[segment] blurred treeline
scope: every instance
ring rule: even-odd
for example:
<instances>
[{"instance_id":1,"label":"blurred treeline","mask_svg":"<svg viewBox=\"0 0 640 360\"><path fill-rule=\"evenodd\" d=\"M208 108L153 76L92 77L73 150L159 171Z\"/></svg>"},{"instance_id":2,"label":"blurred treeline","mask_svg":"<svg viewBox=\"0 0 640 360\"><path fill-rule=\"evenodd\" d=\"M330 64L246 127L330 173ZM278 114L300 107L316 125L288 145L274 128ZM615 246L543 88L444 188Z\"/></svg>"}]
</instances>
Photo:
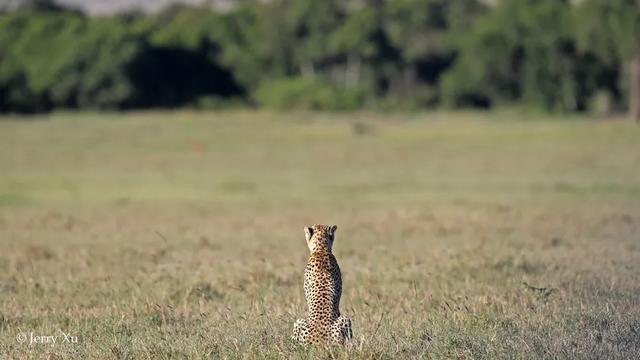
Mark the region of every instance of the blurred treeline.
<instances>
[{"instance_id":1,"label":"blurred treeline","mask_svg":"<svg viewBox=\"0 0 640 360\"><path fill-rule=\"evenodd\" d=\"M236 106L264 106L276 108L345 109L410 109L440 107L486 107L513 105L557 111L611 111L632 108L640 88L640 7L636 0L499 0L495 1L465 0L275 0L267 1L242 1L230 10L218 12L210 8L175 6L155 14L126 14L92 17L39 0L34 5L0 14L0 112L38 112L61 108L118 109L158 107L222 108Z\"/></svg>"}]
</instances>

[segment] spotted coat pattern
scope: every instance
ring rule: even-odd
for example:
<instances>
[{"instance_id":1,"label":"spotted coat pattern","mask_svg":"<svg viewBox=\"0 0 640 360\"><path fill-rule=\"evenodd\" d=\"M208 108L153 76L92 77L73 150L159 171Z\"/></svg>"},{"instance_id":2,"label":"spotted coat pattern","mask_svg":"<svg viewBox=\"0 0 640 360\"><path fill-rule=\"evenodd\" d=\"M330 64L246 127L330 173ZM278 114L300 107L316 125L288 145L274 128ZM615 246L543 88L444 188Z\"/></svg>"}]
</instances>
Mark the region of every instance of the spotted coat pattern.
<instances>
[{"instance_id":1,"label":"spotted coat pattern","mask_svg":"<svg viewBox=\"0 0 640 360\"><path fill-rule=\"evenodd\" d=\"M304 292L308 307L308 319L299 319L295 322L292 339L302 344L318 344L335 343L342 344L352 337L351 321L348 317L340 315L339 306L342 289L342 281L340 269L336 260L331 251L337 226L315 225L304 229L310 254L305 271L304 282Z\"/></svg>"}]
</instances>

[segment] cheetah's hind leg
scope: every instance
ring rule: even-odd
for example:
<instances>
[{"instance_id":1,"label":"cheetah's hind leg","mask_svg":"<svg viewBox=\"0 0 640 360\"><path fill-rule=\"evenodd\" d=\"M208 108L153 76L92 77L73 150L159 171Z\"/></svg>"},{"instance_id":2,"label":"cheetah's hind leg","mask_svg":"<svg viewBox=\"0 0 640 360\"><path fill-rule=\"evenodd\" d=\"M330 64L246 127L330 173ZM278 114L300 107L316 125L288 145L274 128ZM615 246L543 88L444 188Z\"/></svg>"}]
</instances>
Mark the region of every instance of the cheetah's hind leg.
<instances>
[{"instance_id":1,"label":"cheetah's hind leg","mask_svg":"<svg viewBox=\"0 0 640 360\"><path fill-rule=\"evenodd\" d=\"M341 316L332 324L331 334L334 341L340 344L344 344L346 341L351 340L353 336L352 331L352 326L350 318L345 316Z\"/></svg>"},{"instance_id":2,"label":"cheetah's hind leg","mask_svg":"<svg viewBox=\"0 0 640 360\"><path fill-rule=\"evenodd\" d=\"M292 340L301 344L306 344L307 340L308 332L308 328L307 321L304 319L298 319L294 324L293 331Z\"/></svg>"}]
</instances>

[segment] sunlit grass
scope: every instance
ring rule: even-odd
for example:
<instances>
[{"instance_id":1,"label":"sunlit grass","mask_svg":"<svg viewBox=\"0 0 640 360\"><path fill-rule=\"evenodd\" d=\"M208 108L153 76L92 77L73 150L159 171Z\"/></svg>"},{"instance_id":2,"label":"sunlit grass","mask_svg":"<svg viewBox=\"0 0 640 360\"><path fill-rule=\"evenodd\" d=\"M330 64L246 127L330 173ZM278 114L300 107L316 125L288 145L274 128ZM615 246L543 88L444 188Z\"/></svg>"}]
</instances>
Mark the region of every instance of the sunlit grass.
<instances>
[{"instance_id":1,"label":"sunlit grass","mask_svg":"<svg viewBox=\"0 0 640 360\"><path fill-rule=\"evenodd\" d=\"M316 356L342 358L633 358L640 350L640 148L640 128L630 123L530 118L524 121L501 114L372 114L264 113L247 111L222 113L53 114L52 119L0 120L0 353L15 358L53 356L88 358L307 358ZM342 308L354 321L355 340L348 349L301 348L289 341L293 321L305 313L301 281L307 253L301 227L318 222L338 224L335 252L345 277ZM59 331L81 336L79 344L29 345L15 341L20 332L60 336Z\"/></svg>"}]
</instances>

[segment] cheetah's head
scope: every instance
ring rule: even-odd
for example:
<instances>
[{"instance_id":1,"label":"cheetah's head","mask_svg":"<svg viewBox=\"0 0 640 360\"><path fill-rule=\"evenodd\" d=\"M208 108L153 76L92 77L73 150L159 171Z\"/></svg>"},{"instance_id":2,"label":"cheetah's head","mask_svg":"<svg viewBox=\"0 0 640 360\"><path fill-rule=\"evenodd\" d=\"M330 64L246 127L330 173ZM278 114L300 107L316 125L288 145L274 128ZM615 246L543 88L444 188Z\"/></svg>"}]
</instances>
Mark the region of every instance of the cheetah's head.
<instances>
[{"instance_id":1,"label":"cheetah's head","mask_svg":"<svg viewBox=\"0 0 640 360\"><path fill-rule=\"evenodd\" d=\"M311 252L317 249L324 249L331 252L335 236L335 232L337 228L336 224L331 226L327 225L321 225L317 224L309 227L304 228L307 244Z\"/></svg>"}]
</instances>

